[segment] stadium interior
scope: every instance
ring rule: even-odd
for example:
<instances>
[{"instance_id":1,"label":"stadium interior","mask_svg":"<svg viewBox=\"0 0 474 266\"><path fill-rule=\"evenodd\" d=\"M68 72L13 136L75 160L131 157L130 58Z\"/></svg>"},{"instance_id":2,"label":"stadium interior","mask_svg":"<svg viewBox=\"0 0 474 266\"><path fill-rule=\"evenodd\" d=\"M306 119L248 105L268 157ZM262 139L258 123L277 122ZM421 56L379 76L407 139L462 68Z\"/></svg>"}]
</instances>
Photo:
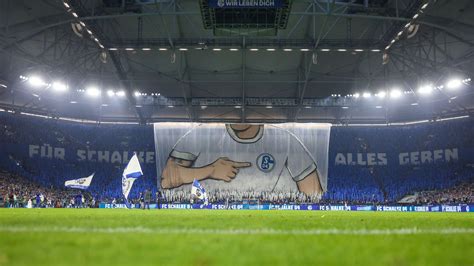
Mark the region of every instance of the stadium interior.
<instances>
[{"instance_id":1,"label":"stadium interior","mask_svg":"<svg viewBox=\"0 0 474 266\"><path fill-rule=\"evenodd\" d=\"M162 219L160 226L172 232L155 229L151 215L128 213L128 222L111 229L94 228L106 240L113 234L158 234L171 242L194 234L189 240L198 247L200 239L195 235L211 235L210 242L230 244L229 235L255 235L263 244L275 243L277 237L287 237L296 248L300 245L292 237L304 235L310 244L321 235L377 237L394 233L369 250L381 249L388 254L383 263L400 265L473 265L472 255L462 258L462 253L473 254L474 175L474 14L473 0L5 0L0 0L0 207L36 209L38 217L50 219L47 208L123 209L151 207ZM32 229L16 220L12 210L0 210L0 265L39 264L60 265L65 262L51 256L33 255L31 262L16 253L16 232L22 242L39 241L27 233L50 234L91 233L86 228L90 225L80 213L58 214L59 225L53 219L44 223L57 226ZM331 223L316 221L312 224L299 214L282 217L246 212L247 209L318 210L323 214L308 214L313 220L322 219L332 210L367 211L428 212L468 212L455 218L440 216L438 225L415 224L418 218L411 216L410 228L403 227L403 215L390 217L401 224L391 224L379 216L330 217ZM233 249L228 257L215 256L220 247L205 251L202 262L197 254L178 259L146 254L139 264L151 264L147 258L164 259L173 265L294 264L308 265L316 263L307 257L312 251L305 249L302 258L260 257L244 256L240 259L229 260L243 251L272 253L276 250L244 247ZM468 247L446 260L406 247L398 254L389 251L388 242L400 248L396 239L415 236L433 241L425 247L435 251L441 244ZM362 256L354 261L339 257L333 248L320 262L328 264L377 264L372 258ZM89 264L121 264L107 255L97 256L90 250L84 255ZM185 212L167 213L160 209L237 209L234 214L221 213L217 210L198 210L191 214ZM284 227L286 219L302 222L301 231ZM192 227L181 223L191 217L207 221ZM241 187L231 186L240 177L255 180ZM214 218L235 221L225 228L210 220ZM106 224L108 214L84 211L84 215L98 216ZM79 221L71 232L67 214ZM358 246L346 244L349 252L361 252ZM74 257L70 264L85 264L84 260ZM360 225L344 226L344 219ZM181 127L190 127L186 133L177 133ZM275 185L263 188L267 178ZM157 126L169 127L169 131L158 131ZM253 222L248 231L238 229ZM253 137L245 137L252 130L258 130ZM144 220L144 229L134 222ZM25 221L32 218L19 211ZM65 247L57 248L63 252L73 252ZM236 141L226 147L227 138ZM374 224L362 224L365 218Z\"/></svg>"},{"instance_id":2,"label":"stadium interior","mask_svg":"<svg viewBox=\"0 0 474 266\"><path fill-rule=\"evenodd\" d=\"M332 204L355 203L365 204L386 203L396 203L405 196L424 191L449 189L465 183L472 184L474 176L474 153L474 124L472 120L459 119L450 121L398 126L337 126L332 128L329 147L329 158L334 160L329 162L328 190L321 200ZM2 151L0 165L4 170L15 175L25 177L41 186L62 189L66 180L89 175L94 172L96 177L88 190L97 201L111 202L114 198L121 201L122 190L120 178L124 160L122 151L142 151L144 177L137 180L131 192L130 197L137 200L145 189L150 189L155 199L158 188L156 180L156 164L154 156L146 158L146 153L154 153L153 128L147 125L85 124L6 113L2 113ZM395 158L375 158L376 153L413 151L414 155L407 153L405 157ZM275 201L311 202L311 198L283 197L276 192L267 201L276 196ZM246 194L232 197L232 201L252 200L263 199L261 194ZM168 200L173 203L189 202L189 195L174 195ZM472 201L471 190L461 195L469 198L458 201L466 204ZM216 195L212 201L223 203L226 197ZM66 156L56 153L58 147L65 147ZM120 151L120 157L114 161L112 151ZM77 150L84 150L83 158L77 157ZM415 151L428 152L426 158ZM372 163L366 157L374 153ZM20 195L26 199L34 195ZM94 153L85 153L91 149Z\"/></svg>"}]
</instances>

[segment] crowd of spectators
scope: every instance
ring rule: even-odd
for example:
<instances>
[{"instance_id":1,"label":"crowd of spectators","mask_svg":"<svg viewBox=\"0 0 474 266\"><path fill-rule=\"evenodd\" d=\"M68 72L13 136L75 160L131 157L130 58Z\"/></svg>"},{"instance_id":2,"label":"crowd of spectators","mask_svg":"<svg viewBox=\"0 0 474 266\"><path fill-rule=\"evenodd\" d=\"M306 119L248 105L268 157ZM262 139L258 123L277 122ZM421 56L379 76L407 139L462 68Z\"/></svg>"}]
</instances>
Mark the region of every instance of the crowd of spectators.
<instances>
[{"instance_id":1,"label":"crowd of spectators","mask_svg":"<svg viewBox=\"0 0 474 266\"><path fill-rule=\"evenodd\" d=\"M385 153L387 157L387 163L383 165L337 165L334 161L329 163L328 192L323 196L323 201L330 202L373 202L382 203L395 202L404 196L418 191L433 190L440 190L452 187L464 182L468 182L474 175L474 120L468 119L431 123L425 123L405 126L333 127L331 131L331 139L329 153L329 159L335 159L337 154L352 154L355 162L357 154L365 155L369 153ZM432 151L442 149L456 149L458 153L456 160L425 163L413 163L401 164L399 160L399 154L419 151Z\"/></svg>"},{"instance_id":2,"label":"crowd of spectators","mask_svg":"<svg viewBox=\"0 0 474 266\"><path fill-rule=\"evenodd\" d=\"M22 207L33 208L37 207L42 208L82 208L87 207L91 208L98 207L99 201L96 201L88 192L74 189L62 189L46 188L22 177L3 172L0 172L0 206L14 208ZM330 200L326 198L320 199L317 197L309 197L300 192L268 191L257 192L253 191L240 192L227 190L221 190L217 191L208 191L208 202L221 204L238 203L269 204L309 204L313 203L326 204L345 204L349 205L378 204L392 204L397 203L390 201L379 201L370 198L351 201L344 201ZM474 203L474 182L471 181L451 188L427 191L420 191L415 193L416 197L414 204L419 205L450 204L469 204ZM135 204L143 204L145 200L160 203L191 203L191 191L185 190L163 190L152 195L150 191L146 190L142 193L139 193L137 197L130 198L128 203ZM116 204L125 203L123 197L118 198L103 198L102 202ZM145 196L145 192L149 194L148 199Z\"/></svg>"},{"instance_id":3,"label":"crowd of spectators","mask_svg":"<svg viewBox=\"0 0 474 266\"><path fill-rule=\"evenodd\" d=\"M423 204L427 205L442 204L458 204L462 203L465 204L474 203L474 182L469 183L465 183L451 188L440 190L429 191L425 191L417 193L417 197L416 202L419 205Z\"/></svg>"},{"instance_id":4,"label":"crowd of spectators","mask_svg":"<svg viewBox=\"0 0 474 266\"><path fill-rule=\"evenodd\" d=\"M95 199L91 197L89 193L72 189L64 189L46 188L23 177L1 171L0 174L0 207L19 208L72 208L95 207L96 205Z\"/></svg>"},{"instance_id":5,"label":"crowd of spectators","mask_svg":"<svg viewBox=\"0 0 474 266\"><path fill-rule=\"evenodd\" d=\"M250 201L262 203L282 204L295 203L297 204L302 203L316 203L320 200L318 196L307 196L303 193L296 191L291 192L285 191L243 191L245 192L228 190L210 190L206 192L208 196L208 202L213 203L239 202ZM164 190L161 195L166 202L174 203L187 202L191 199L191 190Z\"/></svg>"},{"instance_id":6,"label":"crowd of spectators","mask_svg":"<svg viewBox=\"0 0 474 266\"><path fill-rule=\"evenodd\" d=\"M443 190L470 181L474 173L473 162L474 154L474 120L462 120L406 126L340 127L332 127L329 153L328 190L319 202L326 203L392 203L409 194L419 191ZM44 158L28 155L28 145L49 145L68 149L68 154L75 154L76 149L88 150L147 151L154 151L154 138L153 127L149 125L111 125L85 124L17 115L0 112L0 168L16 177L20 177L39 187L24 193L12 193L18 198L36 197L39 188L48 188L50 195L45 191L40 193L44 198L53 200L53 191L64 191L64 181L96 174L88 191L90 199L94 198L96 202L111 202L122 203L121 178L125 163L104 163L88 160ZM336 154L362 154L383 152L396 157L401 152L432 150L445 148L459 148L459 157L457 161L416 165L400 165L397 158L388 158L388 164L372 166L354 165L336 165L334 161ZM263 202L300 203L318 202L318 198L308 197L298 192L276 191L252 192L208 191L209 202L256 200ZM136 180L129 196L131 202L139 202L143 192L148 188L155 199L160 197L169 202L183 202L189 200L189 191L176 190L159 192L157 184L157 175L160 171L154 162L141 164L144 175ZM3 190L2 197L10 193ZM61 200L71 196L60 196Z\"/></svg>"},{"instance_id":7,"label":"crowd of spectators","mask_svg":"<svg viewBox=\"0 0 474 266\"><path fill-rule=\"evenodd\" d=\"M121 178L125 163L104 163L88 160L77 161L76 154L77 149L102 151L100 150L126 152L130 158L134 151L154 151L154 141L153 130L152 126L130 125L86 124L50 119L38 118L21 115L0 112L0 168L16 175L24 177L44 187L62 188L66 180L81 178L96 173L88 192L98 200L106 200L119 199L122 193L121 188ZM153 194L157 192L156 179L156 165L153 159L153 163L142 163L141 165L144 175L135 181L134 186L130 194L130 198L137 198L141 192L148 188L152 190ZM42 158L38 155L30 157L28 145L46 145L50 147L61 147L66 149L66 156L65 160L54 158Z\"/></svg>"}]
</instances>

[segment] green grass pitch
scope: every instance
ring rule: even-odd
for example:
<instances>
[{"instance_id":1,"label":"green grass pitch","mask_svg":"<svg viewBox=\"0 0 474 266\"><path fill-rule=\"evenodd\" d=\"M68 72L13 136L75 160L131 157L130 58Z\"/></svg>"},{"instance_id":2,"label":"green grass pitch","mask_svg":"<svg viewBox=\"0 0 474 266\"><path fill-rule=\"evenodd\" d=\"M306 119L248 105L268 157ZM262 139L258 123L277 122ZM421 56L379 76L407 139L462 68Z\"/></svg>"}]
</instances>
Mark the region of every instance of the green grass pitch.
<instances>
[{"instance_id":1,"label":"green grass pitch","mask_svg":"<svg viewBox=\"0 0 474 266\"><path fill-rule=\"evenodd\" d=\"M474 265L474 213L410 213L354 212L290 211L199 210L159 210L81 209L0 209L0 265L295 265Z\"/></svg>"}]
</instances>

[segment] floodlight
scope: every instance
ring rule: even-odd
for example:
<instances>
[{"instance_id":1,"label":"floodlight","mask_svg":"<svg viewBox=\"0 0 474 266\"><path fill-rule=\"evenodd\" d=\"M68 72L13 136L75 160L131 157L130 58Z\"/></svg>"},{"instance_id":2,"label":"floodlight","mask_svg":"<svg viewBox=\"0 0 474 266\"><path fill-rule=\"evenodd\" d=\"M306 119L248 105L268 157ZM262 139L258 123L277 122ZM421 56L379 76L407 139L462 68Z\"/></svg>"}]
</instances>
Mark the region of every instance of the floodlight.
<instances>
[{"instance_id":1,"label":"floodlight","mask_svg":"<svg viewBox=\"0 0 474 266\"><path fill-rule=\"evenodd\" d=\"M430 85L425 85L421 86L418 90L418 94L419 93L423 95L431 94L433 90L433 87Z\"/></svg>"},{"instance_id":2,"label":"floodlight","mask_svg":"<svg viewBox=\"0 0 474 266\"><path fill-rule=\"evenodd\" d=\"M53 90L57 91L58 92L63 92L67 90L68 89L67 85L61 82L57 81L53 82L52 86Z\"/></svg>"},{"instance_id":3,"label":"floodlight","mask_svg":"<svg viewBox=\"0 0 474 266\"><path fill-rule=\"evenodd\" d=\"M392 91L390 93L390 98L391 98L395 99L400 97L402 94L402 92L398 89L392 89Z\"/></svg>"},{"instance_id":4,"label":"floodlight","mask_svg":"<svg viewBox=\"0 0 474 266\"><path fill-rule=\"evenodd\" d=\"M39 87L47 85L41 77L37 76L32 76L28 78L28 82L31 86L35 87Z\"/></svg>"},{"instance_id":5,"label":"floodlight","mask_svg":"<svg viewBox=\"0 0 474 266\"><path fill-rule=\"evenodd\" d=\"M101 93L101 91L96 87L89 87L86 89L86 93L88 96L95 97L99 96Z\"/></svg>"},{"instance_id":6,"label":"floodlight","mask_svg":"<svg viewBox=\"0 0 474 266\"><path fill-rule=\"evenodd\" d=\"M446 83L446 87L449 89L455 89L459 88L462 84L462 81L458 79L452 79L450 80Z\"/></svg>"}]
</instances>

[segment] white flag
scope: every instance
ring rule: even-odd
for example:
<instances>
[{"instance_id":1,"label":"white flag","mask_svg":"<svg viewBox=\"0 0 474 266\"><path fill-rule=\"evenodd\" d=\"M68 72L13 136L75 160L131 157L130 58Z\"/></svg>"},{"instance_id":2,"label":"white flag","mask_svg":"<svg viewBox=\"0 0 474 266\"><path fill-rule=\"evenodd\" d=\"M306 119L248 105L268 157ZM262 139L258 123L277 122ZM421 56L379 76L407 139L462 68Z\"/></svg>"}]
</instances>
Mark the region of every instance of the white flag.
<instances>
[{"instance_id":1,"label":"white flag","mask_svg":"<svg viewBox=\"0 0 474 266\"><path fill-rule=\"evenodd\" d=\"M143 175L142 169L141 169L139 161L136 154L135 153L129 162L123 173L122 180L122 191L125 198L128 199L128 196L135 180L139 177Z\"/></svg>"},{"instance_id":2,"label":"white flag","mask_svg":"<svg viewBox=\"0 0 474 266\"><path fill-rule=\"evenodd\" d=\"M128 196L130 192L134 182L137 179L135 178L129 178L123 177L122 180L122 188L123 194L126 199L128 199Z\"/></svg>"},{"instance_id":3,"label":"white flag","mask_svg":"<svg viewBox=\"0 0 474 266\"><path fill-rule=\"evenodd\" d=\"M71 188L83 189L87 189L90 185L93 177L95 173L93 173L93 174L87 177L71 180L65 181L65 186Z\"/></svg>"},{"instance_id":4,"label":"white flag","mask_svg":"<svg viewBox=\"0 0 474 266\"><path fill-rule=\"evenodd\" d=\"M196 198L201 199L207 202L207 194L204 188L196 179L194 179L191 190L191 195Z\"/></svg>"},{"instance_id":5,"label":"white flag","mask_svg":"<svg viewBox=\"0 0 474 266\"><path fill-rule=\"evenodd\" d=\"M137 178L143 175L142 168L141 170L140 164L138 158L136 154L134 154L132 158L130 160L128 164L123 173L123 176L127 178L128 178L132 177Z\"/></svg>"}]
</instances>

